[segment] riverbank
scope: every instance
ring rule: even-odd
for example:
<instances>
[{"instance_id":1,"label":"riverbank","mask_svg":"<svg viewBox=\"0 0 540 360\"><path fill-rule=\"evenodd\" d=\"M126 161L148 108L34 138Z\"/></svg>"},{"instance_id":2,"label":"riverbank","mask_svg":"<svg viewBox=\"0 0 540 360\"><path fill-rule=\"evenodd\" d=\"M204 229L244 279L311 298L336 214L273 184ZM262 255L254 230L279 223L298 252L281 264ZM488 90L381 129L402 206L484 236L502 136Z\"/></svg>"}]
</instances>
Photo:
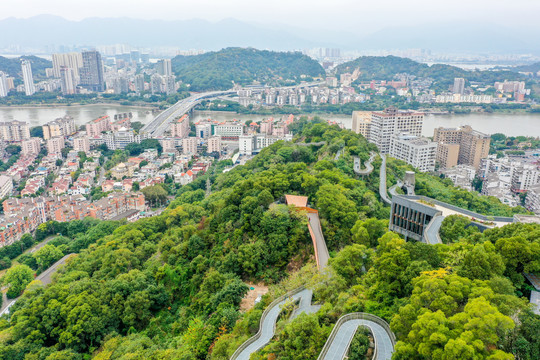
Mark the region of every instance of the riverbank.
<instances>
[{"instance_id":1,"label":"riverbank","mask_svg":"<svg viewBox=\"0 0 540 360\"><path fill-rule=\"evenodd\" d=\"M132 108L149 109L155 108L153 109L159 110L159 104L144 104L128 105L124 104L120 101L117 102L113 101L106 102L84 103L61 103L39 104L10 105L0 105L0 110L5 109L23 109L46 108L52 108L67 107L76 106L80 107L101 106L123 106Z\"/></svg>"}]
</instances>

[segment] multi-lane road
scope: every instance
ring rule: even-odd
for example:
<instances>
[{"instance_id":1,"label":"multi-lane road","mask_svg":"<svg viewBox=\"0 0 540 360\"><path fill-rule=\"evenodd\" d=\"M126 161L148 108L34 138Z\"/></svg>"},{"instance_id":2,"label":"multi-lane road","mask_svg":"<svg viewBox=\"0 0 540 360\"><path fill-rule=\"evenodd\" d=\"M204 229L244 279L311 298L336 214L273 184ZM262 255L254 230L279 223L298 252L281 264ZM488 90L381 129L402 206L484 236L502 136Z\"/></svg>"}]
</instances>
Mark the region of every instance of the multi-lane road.
<instances>
[{"instance_id":1,"label":"multi-lane road","mask_svg":"<svg viewBox=\"0 0 540 360\"><path fill-rule=\"evenodd\" d=\"M172 121L177 118L189 112L194 107L202 101L227 95L237 94L236 91L230 90L226 91L218 91L195 94L178 102L162 112L151 122L147 124L141 129L141 133L143 133L150 137L154 138L162 136L169 128Z\"/></svg>"}]
</instances>

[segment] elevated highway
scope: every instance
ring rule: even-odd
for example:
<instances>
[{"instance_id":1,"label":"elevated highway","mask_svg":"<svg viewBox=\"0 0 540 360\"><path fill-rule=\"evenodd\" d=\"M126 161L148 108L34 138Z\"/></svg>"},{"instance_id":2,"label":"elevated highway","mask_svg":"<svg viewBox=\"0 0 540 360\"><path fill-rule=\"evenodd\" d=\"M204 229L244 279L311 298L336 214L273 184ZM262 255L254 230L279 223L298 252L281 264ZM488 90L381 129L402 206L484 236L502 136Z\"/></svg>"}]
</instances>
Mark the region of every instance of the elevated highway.
<instances>
[{"instance_id":1,"label":"elevated highway","mask_svg":"<svg viewBox=\"0 0 540 360\"><path fill-rule=\"evenodd\" d=\"M232 90L225 91L217 91L194 94L187 98L181 100L176 103L156 116L154 120L144 126L141 130L141 134L145 134L146 136L154 138L163 136L165 132L169 129L171 122L175 119L187 113L204 100L208 100L228 95L236 94L236 91Z\"/></svg>"}]
</instances>

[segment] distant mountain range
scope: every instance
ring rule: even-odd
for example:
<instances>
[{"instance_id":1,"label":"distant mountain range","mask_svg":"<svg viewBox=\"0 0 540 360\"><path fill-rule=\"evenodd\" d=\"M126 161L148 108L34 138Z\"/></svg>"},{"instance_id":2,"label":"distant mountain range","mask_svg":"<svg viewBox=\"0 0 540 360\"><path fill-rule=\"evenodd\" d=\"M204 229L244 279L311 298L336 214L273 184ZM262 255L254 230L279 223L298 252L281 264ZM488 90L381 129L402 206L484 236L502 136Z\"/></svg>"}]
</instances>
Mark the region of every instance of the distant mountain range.
<instances>
[{"instance_id":1,"label":"distant mountain range","mask_svg":"<svg viewBox=\"0 0 540 360\"><path fill-rule=\"evenodd\" d=\"M251 47L275 50L289 50L316 47L337 47L347 50L366 50L422 48L436 51L485 53L529 53L540 55L540 44L537 40L538 28L508 29L498 25L478 23L445 23L391 27L363 36L337 31L328 31L324 29L303 29L283 24L262 25L245 22L234 19L226 19L216 22L211 22L199 19L170 21L123 18L88 18L81 21L72 21L52 15L41 15L26 19L7 18L0 21L0 47L15 45L25 46L66 45L96 46L122 43L138 47L174 46L186 49L216 50L227 47Z\"/></svg>"}]
</instances>

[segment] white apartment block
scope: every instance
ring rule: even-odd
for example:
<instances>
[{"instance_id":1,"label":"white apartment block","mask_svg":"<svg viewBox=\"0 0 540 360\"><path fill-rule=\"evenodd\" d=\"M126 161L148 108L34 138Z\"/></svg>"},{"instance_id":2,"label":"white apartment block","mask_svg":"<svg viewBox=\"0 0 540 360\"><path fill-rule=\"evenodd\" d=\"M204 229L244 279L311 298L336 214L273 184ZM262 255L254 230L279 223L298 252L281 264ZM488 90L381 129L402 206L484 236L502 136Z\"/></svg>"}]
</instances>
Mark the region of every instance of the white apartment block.
<instances>
[{"instance_id":1,"label":"white apartment block","mask_svg":"<svg viewBox=\"0 0 540 360\"><path fill-rule=\"evenodd\" d=\"M190 154L197 154L197 138L195 137L185 137L187 138L183 138L182 142L183 154L187 155Z\"/></svg>"},{"instance_id":2,"label":"white apartment block","mask_svg":"<svg viewBox=\"0 0 540 360\"><path fill-rule=\"evenodd\" d=\"M82 151L86 153L90 151L90 144L89 140L87 136L80 136L73 139L73 147L76 152Z\"/></svg>"},{"instance_id":3,"label":"white apartment block","mask_svg":"<svg viewBox=\"0 0 540 360\"><path fill-rule=\"evenodd\" d=\"M293 138L292 134L288 134L283 137L260 135L243 135L239 137L239 153L242 155L251 155L258 152L262 149L271 145L280 140L289 141Z\"/></svg>"},{"instance_id":4,"label":"white apartment block","mask_svg":"<svg viewBox=\"0 0 540 360\"><path fill-rule=\"evenodd\" d=\"M525 206L528 210L532 211L536 214L540 214L540 184L538 184L530 187L525 200Z\"/></svg>"},{"instance_id":5,"label":"white apartment block","mask_svg":"<svg viewBox=\"0 0 540 360\"><path fill-rule=\"evenodd\" d=\"M393 136L403 133L416 136L421 136L424 114L410 111L400 111L395 108L391 107L381 112L372 112L372 117L368 141L376 144L380 152L387 154L390 152L390 146Z\"/></svg>"},{"instance_id":6,"label":"white apartment block","mask_svg":"<svg viewBox=\"0 0 540 360\"><path fill-rule=\"evenodd\" d=\"M11 177L3 175L0 175L0 199L3 199L11 194L13 187L13 181Z\"/></svg>"},{"instance_id":7,"label":"white apartment block","mask_svg":"<svg viewBox=\"0 0 540 360\"><path fill-rule=\"evenodd\" d=\"M0 140L11 141L20 141L25 140L30 138L30 132L28 123L23 122L15 120L14 121L8 122L0 123Z\"/></svg>"},{"instance_id":8,"label":"white apartment block","mask_svg":"<svg viewBox=\"0 0 540 360\"><path fill-rule=\"evenodd\" d=\"M8 95L9 91L9 87L7 81L7 76L4 72L0 71L0 97L5 97Z\"/></svg>"},{"instance_id":9,"label":"white apartment block","mask_svg":"<svg viewBox=\"0 0 540 360\"><path fill-rule=\"evenodd\" d=\"M55 137L48 140L47 141L47 150L49 154L57 154L61 153L61 151L65 146L65 142L63 137L59 136L60 137Z\"/></svg>"},{"instance_id":10,"label":"white apartment block","mask_svg":"<svg viewBox=\"0 0 540 360\"><path fill-rule=\"evenodd\" d=\"M239 124L221 124L223 125L219 125L215 126L214 131L214 135L217 135L222 137L223 138L237 138L242 135L243 135L243 132L244 126Z\"/></svg>"},{"instance_id":11,"label":"white apartment block","mask_svg":"<svg viewBox=\"0 0 540 360\"><path fill-rule=\"evenodd\" d=\"M534 165L526 164L522 165L514 168L512 175L512 191L517 192L522 192L527 190L533 186L540 183L540 171L538 167Z\"/></svg>"},{"instance_id":12,"label":"white apartment block","mask_svg":"<svg viewBox=\"0 0 540 360\"><path fill-rule=\"evenodd\" d=\"M117 131L107 133L103 135L104 142L110 150L123 149L130 143L141 143L141 135L136 135L133 129L126 129L124 128Z\"/></svg>"},{"instance_id":13,"label":"white apartment block","mask_svg":"<svg viewBox=\"0 0 540 360\"><path fill-rule=\"evenodd\" d=\"M221 137L219 136L208 137L207 150L208 153L216 152L221 153L222 146L221 141Z\"/></svg>"},{"instance_id":14,"label":"white apartment block","mask_svg":"<svg viewBox=\"0 0 540 360\"><path fill-rule=\"evenodd\" d=\"M394 135L392 138L389 155L397 159L405 161L420 171L425 172L434 171L435 167L437 148L437 143L431 141L425 138L407 134L401 134L399 135Z\"/></svg>"},{"instance_id":15,"label":"white apartment block","mask_svg":"<svg viewBox=\"0 0 540 360\"><path fill-rule=\"evenodd\" d=\"M31 65L30 61L26 60L22 60L21 65L23 77L25 92L26 95L29 96L33 95L36 91L32 73Z\"/></svg>"},{"instance_id":16,"label":"white apartment block","mask_svg":"<svg viewBox=\"0 0 540 360\"><path fill-rule=\"evenodd\" d=\"M38 155L41 149L41 142L40 138L36 138L34 137L27 140L23 140L21 144L21 146L22 154L26 156L31 155Z\"/></svg>"}]
</instances>

